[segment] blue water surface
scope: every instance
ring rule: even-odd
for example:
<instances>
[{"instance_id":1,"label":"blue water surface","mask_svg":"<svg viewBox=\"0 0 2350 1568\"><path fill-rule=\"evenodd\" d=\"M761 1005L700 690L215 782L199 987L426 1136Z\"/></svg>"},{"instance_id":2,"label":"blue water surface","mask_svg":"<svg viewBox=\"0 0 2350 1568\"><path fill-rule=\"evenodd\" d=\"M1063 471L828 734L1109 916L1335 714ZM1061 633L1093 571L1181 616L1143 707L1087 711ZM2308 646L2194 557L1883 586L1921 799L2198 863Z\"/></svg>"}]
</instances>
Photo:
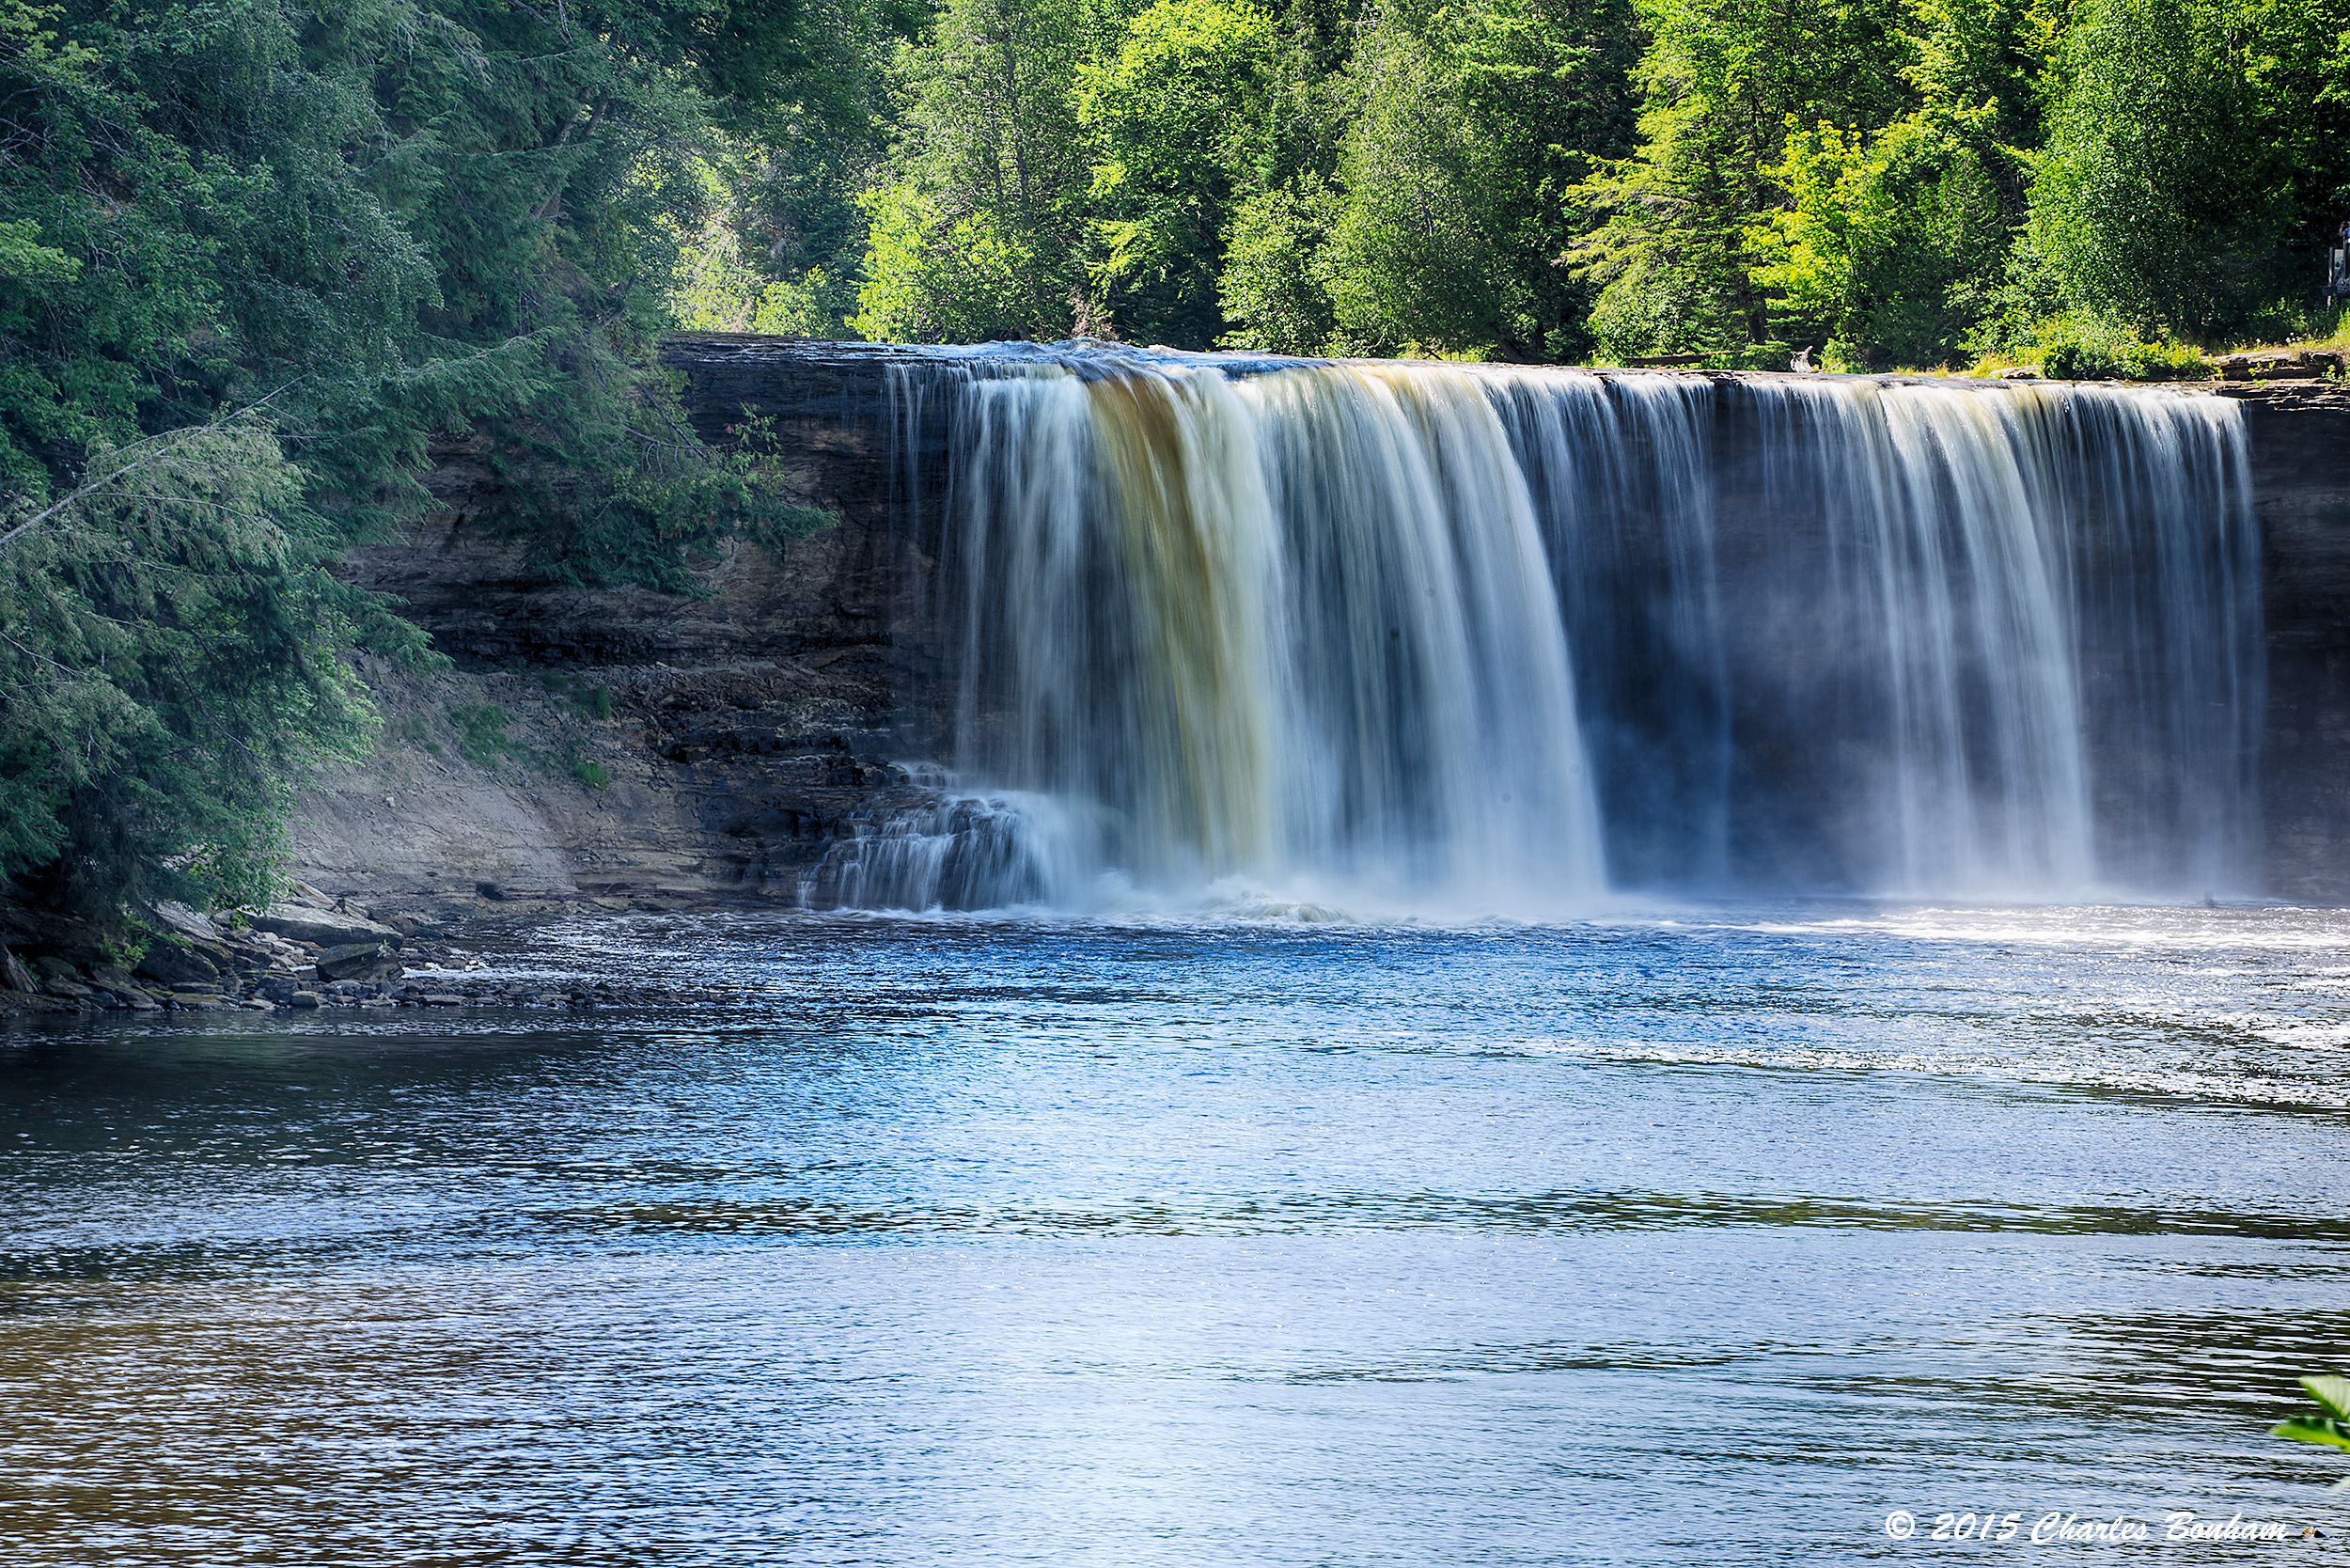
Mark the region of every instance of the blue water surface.
<instances>
[{"instance_id":1,"label":"blue water surface","mask_svg":"<svg viewBox=\"0 0 2350 1568\"><path fill-rule=\"evenodd\" d=\"M2265 1436L2299 1403L2294 1378L2350 1357L2350 915L2281 909L2006 911L1810 905L1651 913L1563 927L726 916L578 919L519 966L671 978L716 988L716 1000L666 1010L213 1015L0 1034L0 1536L10 1562L1308 1565L2346 1560L2345 1456ZM2141 1518L2158 1538L2139 1548L1930 1540L1936 1513ZM2278 1545L2161 1542L2166 1512L2325 1529ZM1920 1519L1917 1539L1888 1537L1893 1509Z\"/></svg>"}]
</instances>

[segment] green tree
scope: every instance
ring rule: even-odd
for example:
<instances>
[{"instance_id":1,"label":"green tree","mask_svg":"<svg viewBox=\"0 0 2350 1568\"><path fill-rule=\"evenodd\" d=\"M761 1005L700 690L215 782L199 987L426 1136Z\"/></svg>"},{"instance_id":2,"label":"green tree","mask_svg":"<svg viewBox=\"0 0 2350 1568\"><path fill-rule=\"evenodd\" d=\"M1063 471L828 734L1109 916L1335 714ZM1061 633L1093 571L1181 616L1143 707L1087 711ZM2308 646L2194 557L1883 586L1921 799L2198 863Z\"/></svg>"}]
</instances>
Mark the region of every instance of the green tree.
<instances>
[{"instance_id":1,"label":"green tree","mask_svg":"<svg viewBox=\"0 0 2350 1568\"><path fill-rule=\"evenodd\" d=\"M247 417L94 451L88 477L71 493L0 525L0 878L52 903L105 919L127 900L170 895L205 902L253 902L268 895L291 783L318 760L357 755L373 734L373 713L345 654L361 642L412 656L420 647L415 632L329 572L337 531L306 506L306 478L262 421Z\"/></svg>"},{"instance_id":2,"label":"green tree","mask_svg":"<svg viewBox=\"0 0 2350 1568\"><path fill-rule=\"evenodd\" d=\"M1977 326L2007 257L2007 229L1997 184L1975 148L1930 116L1905 116L1872 139L1825 124L1794 135L1770 175L1789 195L1789 203L1746 231L1755 283L1770 292L1774 336L1823 349L1827 369L1881 369L1950 361Z\"/></svg>"},{"instance_id":3,"label":"green tree","mask_svg":"<svg viewBox=\"0 0 2350 1568\"><path fill-rule=\"evenodd\" d=\"M2061 43L2058 89L2048 116L2048 139L2030 200L2030 253L2066 302L2092 315L2143 329L2196 334L2238 330L2283 290L2280 241L2292 224L2292 186L2266 136L2267 123L2250 79L2243 36L2222 0L2090 0Z\"/></svg>"},{"instance_id":4,"label":"green tree","mask_svg":"<svg viewBox=\"0 0 2350 1568\"><path fill-rule=\"evenodd\" d=\"M1590 317L1592 335L1602 350L1622 357L1691 353L1737 363L1773 340L1767 285L1757 278L1749 236L1783 196L1767 172L1783 162L1790 124L1881 127L1912 106L1903 71L1910 48L1892 0L1639 0L1652 42L1637 73L1643 99L1636 152L1595 172L1579 196L1606 218L1573 250L1584 276L1601 286Z\"/></svg>"},{"instance_id":5,"label":"green tree","mask_svg":"<svg viewBox=\"0 0 2350 1568\"><path fill-rule=\"evenodd\" d=\"M1789 206L1768 213L1744 236L1754 282L1771 292L1773 335L1824 349L1825 368L1860 370L1942 364L1954 355L1979 321L2004 262L2009 238L1996 182L1975 149L1931 117L1908 116L1869 140L1825 124L1791 136L1783 160L1766 172L1788 193Z\"/></svg>"},{"instance_id":6,"label":"green tree","mask_svg":"<svg viewBox=\"0 0 2350 1568\"><path fill-rule=\"evenodd\" d=\"M1099 270L1110 316L1125 337L1191 348L1212 347L1226 330L1217 287L1236 213L1248 197L1271 187L1284 139L1279 120L1288 71L1281 37L1271 15L1243 0L1159 0L1129 21L1118 47L1102 61L1082 67L1077 101L1079 122L1091 133L1098 157L1089 193L1106 246Z\"/></svg>"},{"instance_id":7,"label":"green tree","mask_svg":"<svg viewBox=\"0 0 2350 1568\"><path fill-rule=\"evenodd\" d=\"M1755 283L1766 291L1773 336L1819 349L1828 368L1864 370L1943 363L1961 356L1998 301L2029 184L2029 147L2037 137L2036 83L2046 63L2047 22L2024 0L1918 0L1907 76L1919 105L1884 128L1792 125L1782 157L1763 170L1783 197L1742 236Z\"/></svg>"},{"instance_id":8,"label":"green tree","mask_svg":"<svg viewBox=\"0 0 2350 1568\"><path fill-rule=\"evenodd\" d=\"M855 329L866 337L935 341L949 337L1056 337L1094 326L1097 315L1089 284L1090 231L1086 201L1092 171L1073 91L1096 29L1082 0L948 0L925 39L901 50L896 65L903 103L898 136L881 178L859 197L869 224Z\"/></svg>"},{"instance_id":9,"label":"green tree","mask_svg":"<svg viewBox=\"0 0 2350 1568\"><path fill-rule=\"evenodd\" d=\"M1327 267L1330 263L1329 232L1337 203L1335 192L1322 176L1309 169L1246 199L1235 216L1218 286L1223 313L1230 325L1220 345L1288 355L1323 353L1332 342L1336 322Z\"/></svg>"},{"instance_id":10,"label":"green tree","mask_svg":"<svg viewBox=\"0 0 2350 1568\"><path fill-rule=\"evenodd\" d=\"M1407 344L1447 352L1489 352L1515 358L1559 357L1581 350L1588 290L1561 263L1562 253L1590 222L1578 190L1597 161L1622 155L1633 127L1629 77L1635 37L1628 6L1559 4L1555 0L1465 0L1432 8L1398 0L1371 13L1348 70L1351 111L1339 164L1343 198L1333 227L1328 269L1340 339L1358 349L1382 350Z\"/></svg>"},{"instance_id":11,"label":"green tree","mask_svg":"<svg viewBox=\"0 0 2350 1568\"><path fill-rule=\"evenodd\" d=\"M688 174L709 127L699 92L719 0L532 10L490 0L358 0L321 9L280 0L65 0L0 15L0 534L9 538L0 576L0 884L101 911L149 886L243 897L265 879L285 793L309 761L349 752L368 728L364 695L343 661L363 644L415 650L371 600L340 586L328 566L346 543L435 503L423 480L440 457L468 460L463 523L521 535L547 574L684 586L686 560L732 526L803 522L734 464L697 447L650 353L676 255L666 236L698 197Z\"/></svg>"},{"instance_id":12,"label":"green tree","mask_svg":"<svg viewBox=\"0 0 2350 1568\"><path fill-rule=\"evenodd\" d=\"M727 36L713 42L708 86L714 126L708 165L712 211L702 229L682 237L691 256L681 308L689 325L839 337L853 314L867 223L858 197L885 157L893 123L889 69L896 48L928 23L929 8L913 0L780 0L775 5L722 10Z\"/></svg>"},{"instance_id":13,"label":"green tree","mask_svg":"<svg viewBox=\"0 0 2350 1568\"><path fill-rule=\"evenodd\" d=\"M2287 329L2305 314L2318 244L2350 201L2350 5L2342 0L2197 0L2173 8L2093 0L2065 34L2048 80L2048 133L2020 261L2019 294L2125 328L2221 337Z\"/></svg>"}]
</instances>

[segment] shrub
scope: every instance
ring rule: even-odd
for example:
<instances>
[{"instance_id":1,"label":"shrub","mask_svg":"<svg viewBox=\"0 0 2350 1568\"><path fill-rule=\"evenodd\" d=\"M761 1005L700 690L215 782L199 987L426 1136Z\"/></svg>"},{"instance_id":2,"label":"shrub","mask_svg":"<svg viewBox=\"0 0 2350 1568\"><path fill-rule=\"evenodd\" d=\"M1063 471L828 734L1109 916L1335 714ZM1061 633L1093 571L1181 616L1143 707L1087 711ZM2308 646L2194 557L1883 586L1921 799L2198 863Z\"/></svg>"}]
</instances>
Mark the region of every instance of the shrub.
<instances>
[{"instance_id":1,"label":"shrub","mask_svg":"<svg viewBox=\"0 0 2350 1568\"><path fill-rule=\"evenodd\" d=\"M2055 379L2151 382L2210 378L2214 369L2197 348L2166 340L2145 340L2124 331L2070 318L2057 318L2041 323L2035 346L2043 373Z\"/></svg>"},{"instance_id":2,"label":"shrub","mask_svg":"<svg viewBox=\"0 0 2350 1568\"><path fill-rule=\"evenodd\" d=\"M511 717L504 709L493 704L461 704L449 709L449 718L458 734L457 748L462 756L482 768L494 768L503 758L525 755L527 747L506 732Z\"/></svg>"}]
</instances>

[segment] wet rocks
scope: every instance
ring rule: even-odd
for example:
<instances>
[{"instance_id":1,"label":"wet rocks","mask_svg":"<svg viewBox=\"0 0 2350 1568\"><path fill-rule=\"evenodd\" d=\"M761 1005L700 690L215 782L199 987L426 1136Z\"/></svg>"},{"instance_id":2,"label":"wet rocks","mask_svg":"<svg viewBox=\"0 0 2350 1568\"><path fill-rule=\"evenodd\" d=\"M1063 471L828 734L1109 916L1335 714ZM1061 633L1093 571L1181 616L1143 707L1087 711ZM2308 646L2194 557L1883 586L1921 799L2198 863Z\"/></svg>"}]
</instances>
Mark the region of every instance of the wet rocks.
<instances>
[{"instance_id":1,"label":"wet rocks","mask_svg":"<svg viewBox=\"0 0 2350 1568\"><path fill-rule=\"evenodd\" d=\"M179 1010L214 1010L236 1005L231 1000L214 993L193 990L175 990L169 996L167 1005Z\"/></svg>"},{"instance_id":2,"label":"wet rocks","mask_svg":"<svg viewBox=\"0 0 2350 1568\"><path fill-rule=\"evenodd\" d=\"M10 1014L292 1012L315 1018L340 1010L451 1009L490 1006L556 1008L706 1003L714 993L656 981L552 974L531 957L533 920L545 912L506 906L493 917L439 907L432 912L340 906L306 888L299 901L273 906L252 920L208 917L180 906L149 920L145 933L102 933L0 907L0 1018ZM485 950L525 972L497 973ZM313 937L355 933L364 939L321 944Z\"/></svg>"},{"instance_id":3,"label":"wet rocks","mask_svg":"<svg viewBox=\"0 0 2350 1568\"><path fill-rule=\"evenodd\" d=\"M323 949L315 955L314 966L320 978L331 980L379 980L395 977L402 972L402 964L393 953L390 945L383 941L361 941Z\"/></svg>"},{"instance_id":4,"label":"wet rocks","mask_svg":"<svg viewBox=\"0 0 2350 1568\"><path fill-rule=\"evenodd\" d=\"M186 939L163 936L154 941L138 960L133 972L137 978L169 987L192 986L216 979L221 966L206 952L190 945Z\"/></svg>"},{"instance_id":5,"label":"wet rocks","mask_svg":"<svg viewBox=\"0 0 2350 1568\"><path fill-rule=\"evenodd\" d=\"M361 916L328 908L320 909L290 903L276 903L247 918L246 924L254 929L291 941L309 944L323 948L338 948L366 943L387 943L394 948L400 945L404 934L393 927Z\"/></svg>"}]
</instances>

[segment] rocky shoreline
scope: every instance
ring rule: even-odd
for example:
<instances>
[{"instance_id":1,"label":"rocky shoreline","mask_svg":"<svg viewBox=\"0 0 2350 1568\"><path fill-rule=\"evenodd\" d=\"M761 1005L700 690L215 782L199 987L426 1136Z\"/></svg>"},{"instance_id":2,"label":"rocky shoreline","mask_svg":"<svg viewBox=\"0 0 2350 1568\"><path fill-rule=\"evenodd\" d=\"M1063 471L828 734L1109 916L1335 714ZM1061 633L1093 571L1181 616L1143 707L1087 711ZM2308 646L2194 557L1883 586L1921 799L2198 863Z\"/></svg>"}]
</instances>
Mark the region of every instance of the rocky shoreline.
<instances>
[{"instance_id":1,"label":"rocky shoreline","mask_svg":"<svg viewBox=\"0 0 2350 1568\"><path fill-rule=\"evenodd\" d=\"M544 911L473 917L357 904L304 885L285 902L232 917L210 917L179 904L159 904L148 913L149 936L133 949L101 938L94 927L13 917L0 936L0 1016L323 1011L328 1010L525 1006L549 1009L697 1002L715 995L708 987L534 969L518 975L495 960L537 955L528 934Z\"/></svg>"},{"instance_id":2,"label":"rocky shoreline","mask_svg":"<svg viewBox=\"0 0 2350 1568\"><path fill-rule=\"evenodd\" d=\"M892 811L921 807L920 761L939 755L937 697L952 666L926 592L943 496L909 493L908 474L944 474L938 451L901 451L890 378L913 357L903 349L681 337L668 352L699 428L714 441L747 412L774 421L793 497L832 511L838 525L804 539L729 542L699 567L694 593L559 585L534 572L522 547L473 525L493 476L456 465L435 478L445 510L346 561L354 581L395 596L448 661L428 672L363 666L385 724L374 756L327 770L298 800L289 836L295 897L243 919L159 909L146 922L160 934L133 954L93 928L0 906L0 1015L511 1004L574 1007L666 999L662 987L596 975L500 975L495 964L541 955L537 928L568 914L719 907L778 909L824 902L830 855ZM2208 388L2244 406L2262 533L2268 669L2263 776L2268 892L2303 902L2350 902L2350 388L2331 381L2248 379Z\"/></svg>"}]
</instances>

